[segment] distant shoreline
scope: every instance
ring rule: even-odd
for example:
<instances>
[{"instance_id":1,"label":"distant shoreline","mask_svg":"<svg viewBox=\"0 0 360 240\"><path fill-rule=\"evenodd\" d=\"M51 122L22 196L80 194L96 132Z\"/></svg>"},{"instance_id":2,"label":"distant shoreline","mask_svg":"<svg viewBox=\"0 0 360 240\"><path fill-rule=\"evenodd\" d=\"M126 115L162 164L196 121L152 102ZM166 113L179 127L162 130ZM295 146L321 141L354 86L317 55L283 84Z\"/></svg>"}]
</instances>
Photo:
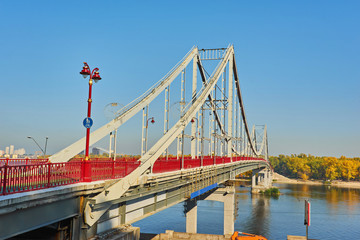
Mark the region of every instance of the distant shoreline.
<instances>
[{"instance_id":1,"label":"distant shoreline","mask_svg":"<svg viewBox=\"0 0 360 240\"><path fill-rule=\"evenodd\" d=\"M280 183L295 184L299 184L318 185L325 185L342 188L347 188L360 189L360 182L353 181L349 181L349 182L339 180L335 180L331 182L327 183L323 181L319 180L309 180L295 179L291 179L283 176L277 173L274 173L274 179L273 177L274 183Z\"/></svg>"}]
</instances>

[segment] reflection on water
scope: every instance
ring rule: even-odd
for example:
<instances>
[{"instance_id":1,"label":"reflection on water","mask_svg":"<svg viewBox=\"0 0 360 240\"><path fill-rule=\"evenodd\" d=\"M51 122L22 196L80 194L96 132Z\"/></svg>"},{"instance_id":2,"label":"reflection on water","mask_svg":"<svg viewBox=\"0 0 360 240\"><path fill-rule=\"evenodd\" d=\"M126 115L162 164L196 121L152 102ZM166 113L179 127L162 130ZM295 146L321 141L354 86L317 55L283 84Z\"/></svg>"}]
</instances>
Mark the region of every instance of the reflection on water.
<instances>
[{"instance_id":1,"label":"reflection on water","mask_svg":"<svg viewBox=\"0 0 360 240\"><path fill-rule=\"evenodd\" d=\"M312 207L311 224L309 228L309 237L319 239L360 239L360 189L355 189L339 188L322 185L280 184L275 185L280 188L281 196L277 199L271 198L259 195L253 195L249 192L250 188L246 187L240 187L246 183L239 183L236 187L236 204L237 218L235 222L235 230L263 235L269 239L286 239L286 235L305 235L305 226L303 225L304 215L304 200L309 199ZM134 224L136 226L140 226L142 232L149 232L156 233L163 232L167 229L183 232L185 231L185 218L182 212L183 210L182 203L145 219ZM223 203L210 201L200 201L198 205L198 233L222 234L223 229ZM160 223L154 226L154 222Z\"/></svg>"},{"instance_id":2,"label":"reflection on water","mask_svg":"<svg viewBox=\"0 0 360 240\"><path fill-rule=\"evenodd\" d=\"M304 212L304 199L310 199L312 206L312 221L308 231L311 238L324 239L344 239L349 238L356 239L360 239L360 189L353 189L339 188L322 185L310 185L276 184L282 194L278 199L263 197L265 196L252 195L245 191L241 191L237 194L251 196L251 202L242 201L239 209L238 218L235 224L236 230L258 234L268 237L270 239L286 239L286 235L305 235L305 228L303 224Z\"/></svg>"},{"instance_id":3,"label":"reflection on water","mask_svg":"<svg viewBox=\"0 0 360 240\"><path fill-rule=\"evenodd\" d=\"M269 227L269 223L268 219L269 213L270 198L266 197L263 197L259 195L252 195L251 198L251 203L252 209L248 219L245 223L244 226L244 230L240 231L251 233L256 233L261 235L266 236L268 235Z\"/></svg>"}]
</instances>

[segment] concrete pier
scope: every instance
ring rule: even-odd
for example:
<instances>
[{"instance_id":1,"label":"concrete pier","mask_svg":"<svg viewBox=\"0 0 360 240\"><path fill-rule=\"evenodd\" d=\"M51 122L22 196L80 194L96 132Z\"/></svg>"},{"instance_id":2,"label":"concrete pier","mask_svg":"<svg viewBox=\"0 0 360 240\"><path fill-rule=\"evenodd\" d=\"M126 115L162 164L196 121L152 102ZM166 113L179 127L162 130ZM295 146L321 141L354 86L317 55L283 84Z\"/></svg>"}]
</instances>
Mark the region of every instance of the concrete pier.
<instances>
[{"instance_id":1,"label":"concrete pier","mask_svg":"<svg viewBox=\"0 0 360 240\"><path fill-rule=\"evenodd\" d=\"M175 232L171 230L166 230L166 232L165 233L161 233L150 239L153 240L180 240L184 239L191 240L226 240L230 239L231 235L223 235L205 234L189 233Z\"/></svg>"},{"instance_id":2,"label":"concrete pier","mask_svg":"<svg viewBox=\"0 0 360 240\"><path fill-rule=\"evenodd\" d=\"M235 217L234 219L235 211L235 190L234 186L227 186L223 188L219 188L215 191L211 193L202 195L195 199L187 200L185 204L186 220L186 233L197 233L197 201L202 200L207 200L223 202L224 204L224 221L223 230L224 234L232 234L234 231L234 227Z\"/></svg>"},{"instance_id":3,"label":"concrete pier","mask_svg":"<svg viewBox=\"0 0 360 240\"><path fill-rule=\"evenodd\" d=\"M197 233L197 202L194 198L193 200L190 200L186 201L186 232L189 233Z\"/></svg>"},{"instance_id":4,"label":"concrete pier","mask_svg":"<svg viewBox=\"0 0 360 240\"><path fill-rule=\"evenodd\" d=\"M253 170L252 177L252 187L251 192L254 193L258 193L261 191L263 191L272 187L272 182L273 174L271 170L267 169L264 169L260 170Z\"/></svg>"}]
</instances>

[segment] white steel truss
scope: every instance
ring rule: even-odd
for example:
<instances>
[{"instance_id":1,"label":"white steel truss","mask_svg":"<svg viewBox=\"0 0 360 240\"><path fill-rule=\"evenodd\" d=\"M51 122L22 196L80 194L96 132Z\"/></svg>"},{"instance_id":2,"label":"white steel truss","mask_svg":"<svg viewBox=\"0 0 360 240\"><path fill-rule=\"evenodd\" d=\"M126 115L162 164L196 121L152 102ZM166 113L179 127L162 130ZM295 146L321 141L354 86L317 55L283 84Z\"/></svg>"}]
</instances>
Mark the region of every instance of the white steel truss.
<instances>
[{"instance_id":1,"label":"white steel truss","mask_svg":"<svg viewBox=\"0 0 360 240\"><path fill-rule=\"evenodd\" d=\"M91 227L111 205L111 201L120 198L138 178L154 165L155 161L161 156L168 156L170 146L173 142L177 143L177 157L182 159L182 167L184 158L185 144L190 138L190 153L192 158L200 157L202 161L204 155L215 156L261 156L267 159L268 155L266 125L261 140L257 137L254 129L250 132L248 126L241 94L233 47L231 44L228 48L212 49L200 49L193 47L186 55L168 74L142 95L119 111L114 119L107 124L91 133L90 145L95 143L122 125L140 111L143 110L143 118L140 166L124 178L115 182L103 192L92 198L86 203L85 214L85 222ZM163 91L165 95L164 118L164 133L153 145L148 147L147 140L147 124L149 113L149 105ZM170 126L170 85L180 75L180 117L174 125ZM50 162L64 162L82 151L85 145L85 137L50 157ZM186 105L186 68L192 60L192 79L191 92L191 99ZM207 74L203 61L210 62L210 60L219 61L212 74ZM186 133L186 126L190 126L190 134ZM94 208L95 204L101 204L101 209ZM198 74L200 78L202 84L198 84ZM174 90L171 95L176 95ZM220 82L220 87L216 86Z\"/></svg>"}]
</instances>

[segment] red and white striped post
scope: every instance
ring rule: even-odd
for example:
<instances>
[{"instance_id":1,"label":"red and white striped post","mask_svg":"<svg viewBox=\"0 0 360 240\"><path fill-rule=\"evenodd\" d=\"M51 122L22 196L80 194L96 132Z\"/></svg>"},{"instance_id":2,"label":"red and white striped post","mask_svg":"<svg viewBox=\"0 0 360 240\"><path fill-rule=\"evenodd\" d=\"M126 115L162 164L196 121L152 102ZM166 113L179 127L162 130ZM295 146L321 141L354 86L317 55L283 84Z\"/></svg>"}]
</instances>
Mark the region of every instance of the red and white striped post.
<instances>
[{"instance_id":1,"label":"red and white striped post","mask_svg":"<svg viewBox=\"0 0 360 240\"><path fill-rule=\"evenodd\" d=\"M310 200L305 200L305 212L304 225L306 225L306 239L308 239L308 228L310 225L310 213L311 205L309 201Z\"/></svg>"}]
</instances>

